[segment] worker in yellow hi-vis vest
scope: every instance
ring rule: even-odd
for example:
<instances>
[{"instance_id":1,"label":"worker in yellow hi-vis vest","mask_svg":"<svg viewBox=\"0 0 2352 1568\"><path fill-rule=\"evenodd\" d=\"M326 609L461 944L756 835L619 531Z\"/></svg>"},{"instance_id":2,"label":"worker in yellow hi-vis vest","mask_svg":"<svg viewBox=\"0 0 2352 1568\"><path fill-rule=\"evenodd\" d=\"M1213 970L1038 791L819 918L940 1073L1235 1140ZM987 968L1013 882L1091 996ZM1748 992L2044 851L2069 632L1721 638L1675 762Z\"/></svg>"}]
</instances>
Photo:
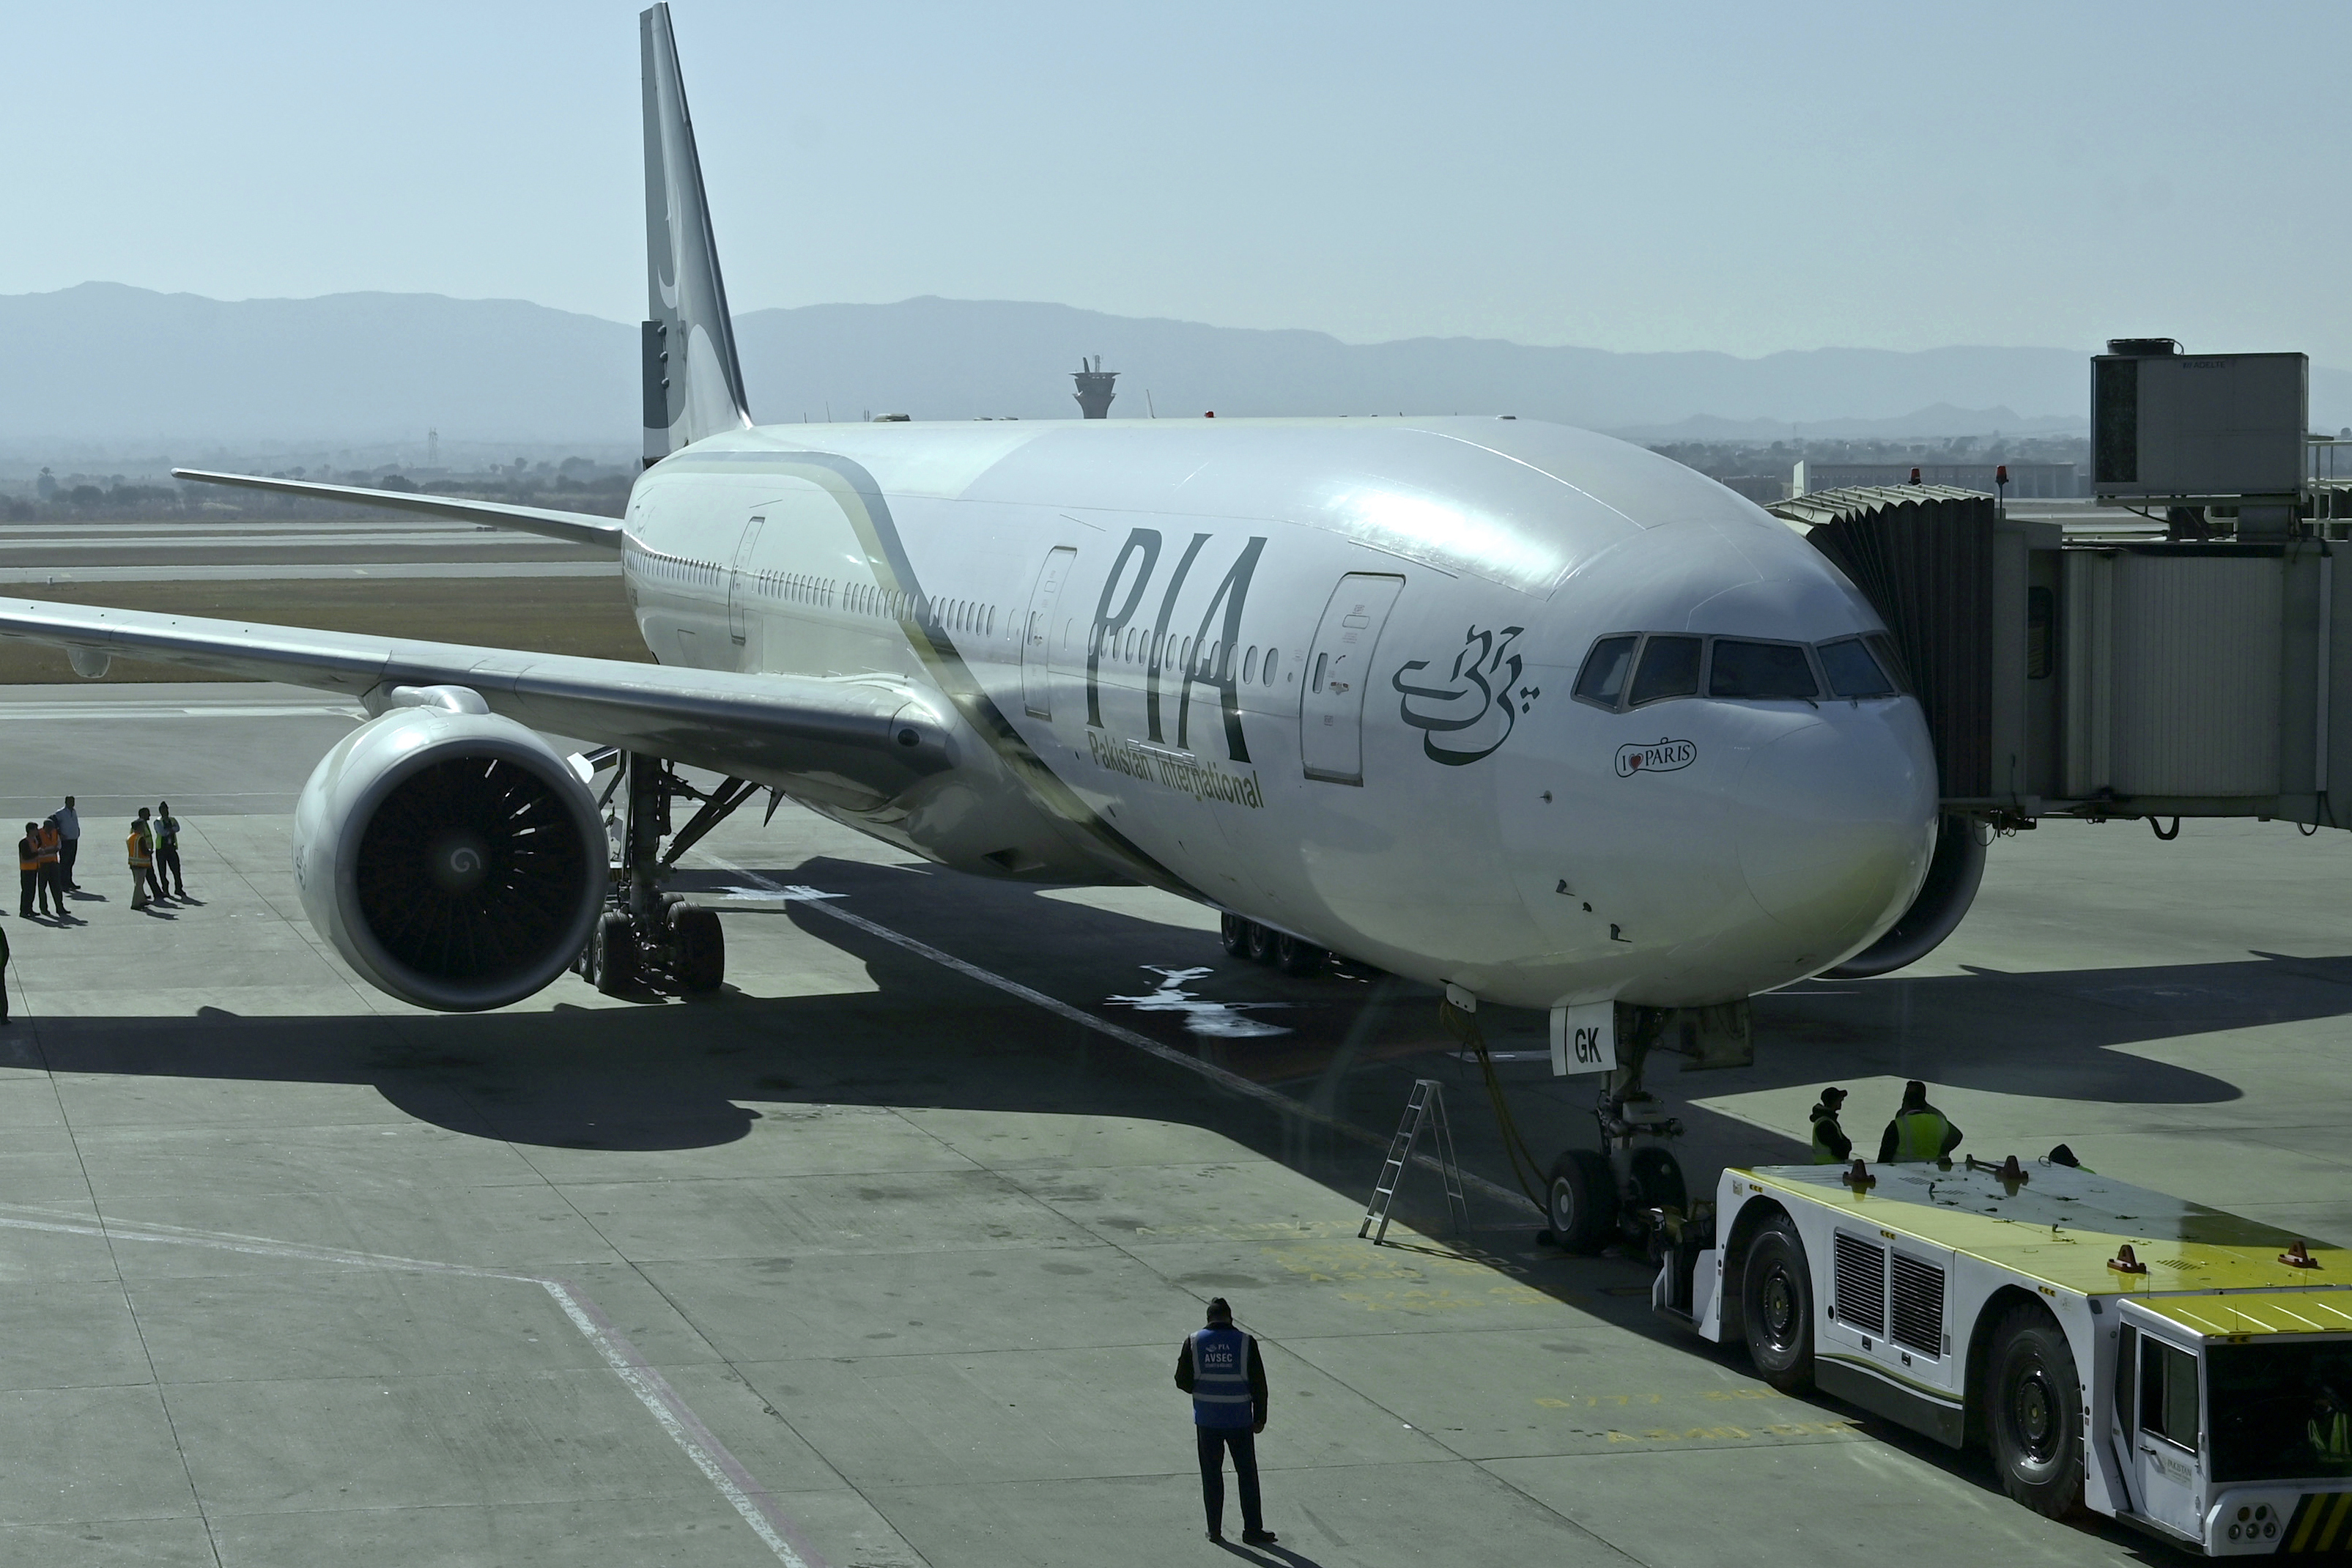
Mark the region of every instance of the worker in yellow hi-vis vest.
<instances>
[{"instance_id":1,"label":"worker in yellow hi-vis vest","mask_svg":"<svg viewBox=\"0 0 2352 1568\"><path fill-rule=\"evenodd\" d=\"M126 837L126 852L133 887L131 907L134 911L148 908L153 850L152 831L148 825L149 809L142 806Z\"/></svg>"},{"instance_id":2,"label":"worker in yellow hi-vis vest","mask_svg":"<svg viewBox=\"0 0 2352 1568\"><path fill-rule=\"evenodd\" d=\"M1842 1088L1829 1086L1822 1090L1819 1100L1809 1113L1811 1127L1811 1146L1813 1163L1842 1163L1852 1155L1853 1141L1843 1131L1840 1120L1847 1091Z\"/></svg>"},{"instance_id":3,"label":"worker in yellow hi-vis vest","mask_svg":"<svg viewBox=\"0 0 2352 1568\"><path fill-rule=\"evenodd\" d=\"M1912 1079L1906 1084L1900 1109L1885 1128L1879 1149L1879 1163L1926 1163L1948 1157L1962 1140L1961 1131L1927 1101L1925 1083Z\"/></svg>"}]
</instances>

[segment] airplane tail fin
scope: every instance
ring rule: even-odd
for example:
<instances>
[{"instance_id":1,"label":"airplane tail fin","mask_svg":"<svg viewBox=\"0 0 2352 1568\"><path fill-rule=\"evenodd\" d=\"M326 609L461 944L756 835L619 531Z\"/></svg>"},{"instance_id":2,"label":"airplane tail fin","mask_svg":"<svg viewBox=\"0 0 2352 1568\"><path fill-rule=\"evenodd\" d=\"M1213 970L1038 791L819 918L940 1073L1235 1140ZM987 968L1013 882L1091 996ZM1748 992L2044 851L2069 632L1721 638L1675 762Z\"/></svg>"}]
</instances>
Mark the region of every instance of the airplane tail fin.
<instances>
[{"instance_id":1,"label":"airplane tail fin","mask_svg":"<svg viewBox=\"0 0 2352 1568\"><path fill-rule=\"evenodd\" d=\"M649 318L642 327L646 460L648 466L691 442L721 431L751 425L667 4L657 4L640 14L646 196Z\"/></svg>"}]
</instances>

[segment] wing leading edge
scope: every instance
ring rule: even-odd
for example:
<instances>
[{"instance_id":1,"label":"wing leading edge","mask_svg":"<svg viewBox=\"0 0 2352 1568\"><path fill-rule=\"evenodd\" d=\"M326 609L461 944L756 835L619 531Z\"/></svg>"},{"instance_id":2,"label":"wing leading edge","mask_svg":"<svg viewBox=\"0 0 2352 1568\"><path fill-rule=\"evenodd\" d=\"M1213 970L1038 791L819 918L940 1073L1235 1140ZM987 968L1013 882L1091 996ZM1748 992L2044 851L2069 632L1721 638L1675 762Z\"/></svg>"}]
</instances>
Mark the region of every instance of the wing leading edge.
<instances>
[{"instance_id":1,"label":"wing leading edge","mask_svg":"<svg viewBox=\"0 0 2352 1568\"><path fill-rule=\"evenodd\" d=\"M466 500L421 492L407 492L181 468L171 470L177 479L432 515L534 533L572 542L620 551L624 546L623 526L619 519L546 509Z\"/></svg>"},{"instance_id":2,"label":"wing leading edge","mask_svg":"<svg viewBox=\"0 0 2352 1568\"><path fill-rule=\"evenodd\" d=\"M382 712L395 686L458 685L478 691L491 710L541 731L635 751L750 780L850 810L872 810L955 763L950 719L912 689L881 680L841 680L694 669L24 600L0 600L0 637L67 647L85 673L100 673L110 656L133 657L346 693Z\"/></svg>"}]
</instances>

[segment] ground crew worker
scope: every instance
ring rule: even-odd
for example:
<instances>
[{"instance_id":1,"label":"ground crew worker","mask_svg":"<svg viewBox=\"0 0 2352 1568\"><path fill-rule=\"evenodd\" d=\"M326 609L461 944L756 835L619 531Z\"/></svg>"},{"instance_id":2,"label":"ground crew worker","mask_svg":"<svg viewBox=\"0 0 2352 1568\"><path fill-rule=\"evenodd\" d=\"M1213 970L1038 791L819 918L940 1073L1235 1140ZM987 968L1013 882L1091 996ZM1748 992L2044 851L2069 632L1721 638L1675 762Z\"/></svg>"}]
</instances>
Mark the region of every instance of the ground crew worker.
<instances>
[{"instance_id":1,"label":"ground crew worker","mask_svg":"<svg viewBox=\"0 0 2352 1568\"><path fill-rule=\"evenodd\" d=\"M0 929L0 1026L7 1026L10 1022L7 1005L7 976L6 972L10 957L9 942L5 929Z\"/></svg>"},{"instance_id":2,"label":"ground crew worker","mask_svg":"<svg viewBox=\"0 0 2352 1568\"><path fill-rule=\"evenodd\" d=\"M134 911L147 908L150 901L148 889L152 882L152 838L148 825L148 809L142 806L126 837L126 851L133 887L131 907Z\"/></svg>"},{"instance_id":3,"label":"ground crew worker","mask_svg":"<svg viewBox=\"0 0 2352 1568\"><path fill-rule=\"evenodd\" d=\"M1822 1089L1818 1103L1811 1109L1812 1161L1816 1163L1843 1163L1850 1158L1853 1147L1852 1139L1843 1132L1839 1118L1848 1091L1835 1086Z\"/></svg>"},{"instance_id":4,"label":"ground crew worker","mask_svg":"<svg viewBox=\"0 0 2352 1568\"><path fill-rule=\"evenodd\" d=\"M59 920L65 919L65 888L60 863L62 839L55 822L38 824L35 831L40 863L40 882Z\"/></svg>"},{"instance_id":5,"label":"ground crew worker","mask_svg":"<svg viewBox=\"0 0 2352 1568\"><path fill-rule=\"evenodd\" d=\"M1947 1158L1962 1139L1962 1132L1926 1100L1926 1085L1920 1080L1907 1081L1899 1110L1885 1129L1879 1152L1880 1163L1924 1163Z\"/></svg>"},{"instance_id":6,"label":"ground crew worker","mask_svg":"<svg viewBox=\"0 0 2352 1568\"><path fill-rule=\"evenodd\" d=\"M75 876L75 868L80 828L74 796L68 795L60 810L51 816L47 820L59 830L61 842L61 877L64 887L69 891L80 890Z\"/></svg>"},{"instance_id":7,"label":"ground crew worker","mask_svg":"<svg viewBox=\"0 0 2352 1568\"><path fill-rule=\"evenodd\" d=\"M1181 1350L1174 1378L1178 1387L1192 1395L1208 1540L1223 1543L1223 1453L1232 1452L1244 1528L1241 1540L1249 1545L1271 1544L1277 1536L1263 1528L1254 1438L1266 1426L1268 1395L1262 1359L1255 1338L1234 1328L1229 1303L1220 1297L1208 1302L1205 1326L1188 1337Z\"/></svg>"},{"instance_id":8,"label":"ground crew worker","mask_svg":"<svg viewBox=\"0 0 2352 1568\"><path fill-rule=\"evenodd\" d=\"M20 919L34 919L37 895L43 914L49 913L47 889L43 876L38 829L36 824L28 822L25 824L26 832L18 847L20 867Z\"/></svg>"},{"instance_id":9,"label":"ground crew worker","mask_svg":"<svg viewBox=\"0 0 2352 1568\"><path fill-rule=\"evenodd\" d=\"M2307 1426L2307 1438L2315 1460L2330 1475L2352 1474L2352 1416L2333 1387L2323 1384L2314 1396L2314 1413Z\"/></svg>"},{"instance_id":10,"label":"ground crew worker","mask_svg":"<svg viewBox=\"0 0 2352 1568\"><path fill-rule=\"evenodd\" d=\"M155 878L158 896L163 896L167 887L176 888L175 898L186 899L178 847L179 824L171 813L168 802L160 802L157 807L154 826L156 840Z\"/></svg>"}]
</instances>

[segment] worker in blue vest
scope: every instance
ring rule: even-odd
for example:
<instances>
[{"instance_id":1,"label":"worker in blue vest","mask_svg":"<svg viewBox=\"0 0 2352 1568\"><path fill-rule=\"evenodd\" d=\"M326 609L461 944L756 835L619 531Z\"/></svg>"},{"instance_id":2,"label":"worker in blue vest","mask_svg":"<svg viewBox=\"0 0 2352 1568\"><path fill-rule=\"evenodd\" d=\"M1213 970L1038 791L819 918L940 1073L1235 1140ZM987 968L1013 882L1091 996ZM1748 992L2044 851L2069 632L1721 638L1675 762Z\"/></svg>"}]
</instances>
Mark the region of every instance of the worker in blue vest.
<instances>
[{"instance_id":1,"label":"worker in blue vest","mask_svg":"<svg viewBox=\"0 0 2352 1568\"><path fill-rule=\"evenodd\" d=\"M1209 1541L1222 1543L1224 1492L1222 1461L1227 1449L1232 1453L1244 1521L1243 1542L1254 1545L1271 1544L1277 1536L1263 1528L1254 1439L1266 1426L1269 1390L1255 1338L1234 1328L1231 1307L1223 1297L1208 1302L1205 1326L1189 1336L1181 1348L1174 1379L1178 1387L1192 1396Z\"/></svg>"},{"instance_id":2,"label":"worker in blue vest","mask_svg":"<svg viewBox=\"0 0 2352 1568\"><path fill-rule=\"evenodd\" d=\"M1927 1163L1948 1158L1963 1138L1960 1131L1927 1101L1925 1083L1919 1080L1907 1081L1899 1110L1885 1129L1879 1152L1879 1163Z\"/></svg>"}]
</instances>

